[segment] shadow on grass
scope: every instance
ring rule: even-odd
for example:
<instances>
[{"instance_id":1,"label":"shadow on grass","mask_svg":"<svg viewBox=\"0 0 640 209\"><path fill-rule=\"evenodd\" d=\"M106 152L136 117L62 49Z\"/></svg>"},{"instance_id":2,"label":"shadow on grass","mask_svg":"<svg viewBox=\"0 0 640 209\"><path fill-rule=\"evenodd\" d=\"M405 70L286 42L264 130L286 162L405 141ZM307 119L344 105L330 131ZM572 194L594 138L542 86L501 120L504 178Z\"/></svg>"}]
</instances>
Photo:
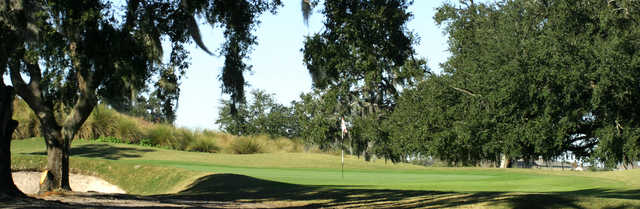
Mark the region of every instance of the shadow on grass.
<instances>
[{"instance_id":1,"label":"shadow on grass","mask_svg":"<svg viewBox=\"0 0 640 209\"><path fill-rule=\"evenodd\" d=\"M145 196L122 194L110 194L84 193L65 195L62 200L77 199L82 199L82 202L71 202L62 207L79 208L181 208L189 207L202 208L361 208L448 208L452 207L473 208L570 208L576 209L589 208L605 208L609 209L640 208L640 190L632 190L624 191L601 189L590 189L568 192L558 192L534 194L528 193L485 192L464 193L429 191L420 191L365 189L357 186L306 186L259 179L243 175L229 174L212 174L198 179L186 189L176 194ZM32 208L25 204L8 204L14 208ZM118 204L108 203L116 200Z\"/></svg>"},{"instance_id":2,"label":"shadow on grass","mask_svg":"<svg viewBox=\"0 0 640 209\"><path fill-rule=\"evenodd\" d=\"M93 158L99 158L113 160L117 160L121 158L135 158L142 157L142 153L153 152L156 150L150 149L144 149L124 147L119 147L113 146L109 144L85 144L72 147L70 151L71 156L75 156ZM46 155L46 152L35 152L29 154L42 155Z\"/></svg>"},{"instance_id":3,"label":"shadow on grass","mask_svg":"<svg viewBox=\"0 0 640 209\"><path fill-rule=\"evenodd\" d=\"M330 207L349 202L363 204L378 202L382 200L391 201L399 201L407 197L418 196L430 196L432 197L448 193L439 192L419 191L370 190L361 189L357 186L310 186L291 184L259 179L243 175L229 174L215 174L203 177L197 180L185 190L175 195L167 196L179 199L185 199L227 201L257 202L272 201L323 201L323 203L314 203L306 207Z\"/></svg>"},{"instance_id":4,"label":"shadow on grass","mask_svg":"<svg viewBox=\"0 0 640 209\"><path fill-rule=\"evenodd\" d=\"M245 202L257 203L266 202L273 202L276 207L286 208L290 207L319 208L345 207L390 208L418 208L427 207L440 208L468 206L479 204L487 207L530 208L584 208L577 203L587 198L611 198L631 200L640 200L640 190L623 191L599 189L582 190L578 191L537 194L527 194L496 192L483 192L465 193L430 191L385 190L371 189L363 189L356 186L310 186L291 184L259 179L243 175L229 174L213 174L201 178L196 181L185 190L173 195L158 196L166 200L202 200ZM638 208L640 205L618 205L614 202L613 208ZM595 205L596 208L609 205ZM294 202L300 203L288 206Z\"/></svg>"},{"instance_id":5,"label":"shadow on grass","mask_svg":"<svg viewBox=\"0 0 640 209\"><path fill-rule=\"evenodd\" d=\"M640 208L640 189L636 190L624 190L602 189L587 189L583 190L564 192L557 192L538 194L529 194L513 195L507 202L510 207L517 208L540 208L540 206L544 206L544 208L575 208L579 209L586 208L604 208L611 209L634 208ZM589 201L589 204L584 204L580 205L577 203L594 198L599 198L599 200Z\"/></svg>"}]
</instances>

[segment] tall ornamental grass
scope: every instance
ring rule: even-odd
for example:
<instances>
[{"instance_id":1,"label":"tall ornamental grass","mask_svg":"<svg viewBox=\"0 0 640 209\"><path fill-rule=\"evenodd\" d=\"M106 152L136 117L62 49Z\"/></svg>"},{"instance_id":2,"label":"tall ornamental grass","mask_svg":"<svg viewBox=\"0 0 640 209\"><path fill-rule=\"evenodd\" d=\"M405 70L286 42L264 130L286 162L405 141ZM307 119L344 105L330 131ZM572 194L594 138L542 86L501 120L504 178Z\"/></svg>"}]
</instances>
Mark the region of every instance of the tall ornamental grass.
<instances>
[{"instance_id":1,"label":"tall ornamental grass","mask_svg":"<svg viewBox=\"0 0 640 209\"><path fill-rule=\"evenodd\" d=\"M134 144L178 150L200 152L239 154L272 153L279 152L301 152L305 149L301 142L286 138L274 138L267 136L237 136L209 130L192 130L184 128L177 128L170 124L152 123L139 118L126 115L118 112L105 105L99 104L93 111L76 135L75 139L95 140L105 142ZM36 116L24 101L17 98L14 102L14 119L20 122L13 136L14 140L41 136L40 129L40 124ZM60 110L57 114L62 114Z\"/></svg>"}]
</instances>

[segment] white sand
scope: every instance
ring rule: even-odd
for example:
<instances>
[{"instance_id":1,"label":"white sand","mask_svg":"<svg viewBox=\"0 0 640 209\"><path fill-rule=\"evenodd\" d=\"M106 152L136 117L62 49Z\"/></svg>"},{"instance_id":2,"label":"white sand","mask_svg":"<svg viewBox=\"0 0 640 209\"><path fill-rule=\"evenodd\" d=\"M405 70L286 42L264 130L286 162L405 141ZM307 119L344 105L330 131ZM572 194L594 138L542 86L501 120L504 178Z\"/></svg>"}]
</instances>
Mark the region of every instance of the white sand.
<instances>
[{"instance_id":1,"label":"white sand","mask_svg":"<svg viewBox=\"0 0 640 209\"><path fill-rule=\"evenodd\" d=\"M125 194L126 192L118 187L102 179L93 176L89 176L76 174L70 174L70 186L73 191L82 192L114 193ZM15 183L18 188L22 191L27 194L34 194L38 192L39 188L39 184L41 176L41 172L24 172L13 172L12 175Z\"/></svg>"}]
</instances>

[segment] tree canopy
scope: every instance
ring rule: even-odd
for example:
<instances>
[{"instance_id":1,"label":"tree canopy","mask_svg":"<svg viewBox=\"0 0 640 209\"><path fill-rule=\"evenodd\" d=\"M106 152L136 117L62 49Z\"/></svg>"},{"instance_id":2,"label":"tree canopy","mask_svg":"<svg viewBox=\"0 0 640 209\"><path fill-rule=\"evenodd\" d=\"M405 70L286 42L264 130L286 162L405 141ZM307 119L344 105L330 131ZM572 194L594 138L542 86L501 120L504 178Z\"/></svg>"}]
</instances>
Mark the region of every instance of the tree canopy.
<instances>
[{"instance_id":1,"label":"tree canopy","mask_svg":"<svg viewBox=\"0 0 640 209\"><path fill-rule=\"evenodd\" d=\"M254 90L250 92L250 99L247 103L239 105L235 116L231 112L232 101L228 100L221 100L222 106L216 124L218 124L223 131L236 135L249 136L263 134L273 137L287 137L291 138L298 137L300 127L297 120L293 116L294 112L294 108L277 103L273 94L269 94L262 90Z\"/></svg>"},{"instance_id":2,"label":"tree canopy","mask_svg":"<svg viewBox=\"0 0 640 209\"><path fill-rule=\"evenodd\" d=\"M444 26L449 36L449 50L452 55L443 65L444 73L429 78L416 89L405 93L393 117L394 136L403 140L414 139L420 152L430 154L452 162L472 165L482 160L498 160L499 155L528 160L542 158L551 159L570 154L582 159L606 162L610 166L638 161L640 144L637 134L637 109L639 81L638 48L640 31L638 25L640 5L631 1L595 1L500 1L493 3L478 3L463 1L458 5L446 4L439 8L434 20ZM418 118L414 123L404 117Z\"/></svg>"},{"instance_id":3,"label":"tree canopy","mask_svg":"<svg viewBox=\"0 0 640 209\"><path fill-rule=\"evenodd\" d=\"M329 106L321 117L335 121L342 117L352 122L351 146L358 155L363 154L367 160L373 154L396 160L400 158L385 148L393 143L378 121L383 120L391 112L402 89L420 80L427 71L423 61L415 58L413 45L416 41L414 35L405 27L412 14L406 10L411 3L403 0L383 1L373 1L353 0L351 1L324 1L322 13L325 17L324 29L320 32L307 37L304 48L304 61L312 78L314 87L320 94L322 102Z\"/></svg>"},{"instance_id":4,"label":"tree canopy","mask_svg":"<svg viewBox=\"0 0 640 209\"><path fill-rule=\"evenodd\" d=\"M40 1L12 0L0 2L0 25L9 43L2 45L2 72L8 72L19 96L23 98L39 118L47 146L49 175L41 190L61 189L68 190L68 162L70 141L87 118L99 99L114 105L135 103L137 92L145 87L152 76L158 75L157 91L152 93L163 115L173 110L177 94L177 80L188 67L188 54L183 45L194 42L206 52L211 53L202 41L197 16L210 25L223 28L226 41L219 50L225 58L221 76L223 92L230 94L234 105L244 101L244 81L243 72L249 69L244 61L256 39L252 33L258 22L257 16L265 12L274 12L281 4L280 0L263 1L210 0L156 1L129 0L121 7L114 1ZM162 63L163 53L162 40L172 45L168 63ZM65 115L56 115L55 110L64 109ZM169 121L174 116L168 115Z\"/></svg>"}]
</instances>

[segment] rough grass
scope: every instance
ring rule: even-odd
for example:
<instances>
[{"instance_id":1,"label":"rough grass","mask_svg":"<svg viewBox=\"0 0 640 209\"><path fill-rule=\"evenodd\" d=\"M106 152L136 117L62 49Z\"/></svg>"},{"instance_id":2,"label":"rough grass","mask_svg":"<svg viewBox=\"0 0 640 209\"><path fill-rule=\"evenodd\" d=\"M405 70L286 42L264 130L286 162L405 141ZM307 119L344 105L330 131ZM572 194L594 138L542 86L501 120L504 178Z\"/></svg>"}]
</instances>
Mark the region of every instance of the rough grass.
<instances>
[{"instance_id":1,"label":"rough grass","mask_svg":"<svg viewBox=\"0 0 640 209\"><path fill-rule=\"evenodd\" d=\"M230 148L233 153L236 154L251 154L262 153L263 149L261 145L256 141L258 140L247 138L239 138L241 139L234 140L231 144Z\"/></svg>"},{"instance_id":2,"label":"rough grass","mask_svg":"<svg viewBox=\"0 0 640 209\"><path fill-rule=\"evenodd\" d=\"M200 152L215 152L248 154L257 153L288 152L299 152L303 150L302 142L286 138L273 138L265 136L240 137L218 132L203 130L191 130L183 128L177 128L169 124L156 124L148 122L142 119L125 115L103 105L98 105L93 111L76 135L76 140L83 139L95 139L105 142L123 143L166 148L178 150ZM23 100L17 98L14 102L15 111L13 117L19 121L19 126L13 136L14 140L40 136L40 124L32 111ZM58 111L56 115L62 118L62 111Z\"/></svg>"},{"instance_id":3,"label":"rough grass","mask_svg":"<svg viewBox=\"0 0 640 209\"><path fill-rule=\"evenodd\" d=\"M344 178L340 171L340 156L314 153L267 153L242 155L218 153L214 154L187 152L123 144L99 143L92 141L76 141L72 146L71 168L80 172L100 176L111 182L122 186L126 191L137 194L157 194L183 191L175 195L207 195L226 200L250 199L254 201L310 201L314 203L346 204L350 200L362 203L370 200L372 204L387 201L413 201L451 207L437 203L433 198L454 198L453 204L461 200L475 202L473 206L502 207L514 207L518 204L540 201L565 207L570 203L581 207L606 206L623 204L640 206L640 192L637 178L640 170L599 172L579 172L524 169L451 168L429 168L407 164L387 164L383 161L365 162L352 156L346 156ZM14 168L25 169L39 169L44 165L44 147L41 138L13 141ZM272 188L268 185L280 185L284 188ZM335 196L327 196L322 192L327 192ZM335 198L328 202L321 203L327 199ZM384 199L382 193L390 197ZM196 183L188 185L197 178Z\"/></svg>"}]
</instances>

